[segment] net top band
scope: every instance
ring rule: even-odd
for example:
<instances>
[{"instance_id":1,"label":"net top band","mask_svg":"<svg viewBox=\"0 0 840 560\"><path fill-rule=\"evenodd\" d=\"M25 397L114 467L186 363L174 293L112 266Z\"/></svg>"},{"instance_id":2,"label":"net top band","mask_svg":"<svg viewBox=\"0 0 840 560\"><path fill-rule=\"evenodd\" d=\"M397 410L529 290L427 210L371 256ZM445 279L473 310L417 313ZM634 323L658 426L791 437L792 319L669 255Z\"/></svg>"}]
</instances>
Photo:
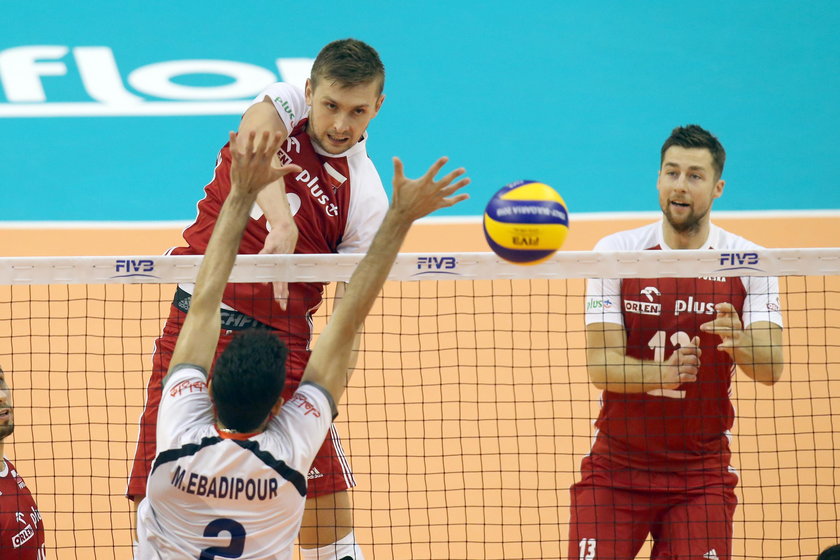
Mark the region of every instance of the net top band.
<instances>
[{"instance_id":1,"label":"net top band","mask_svg":"<svg viewBox=\"0 0 840 560\"><path fill-rule=\"evenodd\" d=\"M751 251L727 251L705 250L603 252L581 251L561 251L543 263L525 266L509 263L490 252L462 253L401 253L388 276L391 281L521 279L668 277L735 276L806 276L840 275L840 248L798 248L794 249L762 249ZM0 258L0 285L178 283L195 281L202 256L96 256L92 257L28 257ZM229 281L237 283L283 281L292 282L315 282L348 281L363 255L330 254L326 255L239 255Z\"/></svg>"}]
</instances>

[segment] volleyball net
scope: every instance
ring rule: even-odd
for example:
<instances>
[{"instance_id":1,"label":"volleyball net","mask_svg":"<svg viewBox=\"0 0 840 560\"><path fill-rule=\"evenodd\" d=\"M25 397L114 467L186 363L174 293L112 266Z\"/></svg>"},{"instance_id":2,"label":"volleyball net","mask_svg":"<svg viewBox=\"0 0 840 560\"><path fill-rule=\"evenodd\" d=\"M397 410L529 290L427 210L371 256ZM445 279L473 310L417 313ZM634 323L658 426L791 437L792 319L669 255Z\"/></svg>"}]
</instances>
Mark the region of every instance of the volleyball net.
<instances>
[{"instance_id":1,"label":"volleyball net","mask_svg":"<svg viewBox=\"0 0 840 560\"><path fill-rule=\"evenodd\" d=\"M840 249L782 249L747 252L696 251L611 253L562 252L543 264L527 267L504 263L491 253L401 254L365 326L359 362L336 423L359 486L352 491L356 535L369 558L455 559L566 558L570 486L579 479L580 462L591 446L600 393L587 376L584 302L585 278L778 276L784 328L785 373L773 387L762 386L738 371L730 391L737 414L732 439L733 465L739 472L733 558L813 558L840 535L840 409L836 396L840 392ZM16 429L5 450L33 491L44 521L50 558L130 558L133 524L131 503L123 497L134 454L154 345L168 315L177 284L194 281L200 257L0 258L0 363L13 389ZM231 282L331 282L348 280L361 257L350 255L239 256ZM314 322L315 342L333 308L332 283Z\"/></svg>"}]
</instances>

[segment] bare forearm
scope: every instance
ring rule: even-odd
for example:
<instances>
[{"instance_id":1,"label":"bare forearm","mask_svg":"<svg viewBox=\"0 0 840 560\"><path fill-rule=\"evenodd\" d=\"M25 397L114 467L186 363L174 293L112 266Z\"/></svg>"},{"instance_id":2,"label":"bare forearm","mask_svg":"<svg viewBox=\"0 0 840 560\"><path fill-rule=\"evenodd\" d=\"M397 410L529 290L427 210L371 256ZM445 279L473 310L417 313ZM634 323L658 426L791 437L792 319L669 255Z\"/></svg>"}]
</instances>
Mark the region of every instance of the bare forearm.
<instances>
[{"instance_id":1,"label":"bare forearm","mask_svg":"<svg viewBox=\"0 0 840 560\"><path fill-rule=\"evenodd\" d=\"M348 366L348 377L355 368L358 361L359 351L361 344L362 335L361 330L357 330L355 335ZM335 292L335 297L334 310L339 306L347 288L347 282L337 282Z\"/></svg>"},{"instance_id":2,"label":"bare forearm","mask_svg":"<svg viewBox=\"0 0 840 560\"><path fill-rule=\"evenodd\" d=\"M304 380L315 382L327 389L336 400L341 398L352 370L352 352L357 343L358 331L376 299L388 274L410 226L412 222L395 211L389 210L367 254L362 260L352 275L349 285L320 338L304 375ZM317 351L321 348L332 348L331 352L325 354ZM353 340L352 344L338 342ZM345 367L335 367L343 363Z\"/></svg>"},{"instance_id":3,"label":"bare forearm","mask_svg":"<svg viewBox=\"0 0 840 560\"><path fill-rule=\"evenodd\" d=\"M389 273L395 258L411 225L412 221L391 208L386 215L378 233L375 237L366 256L360 263L352 276L338 309L349 308L347 312L352 319L354 326L354 332L361 325L374 303L383 284Z\"/></svg>"},{"instance_id":4,"label":"bare forearm","mask_svg":"<svg viewBox=\"0 0 840 560\"><path fill-rule=\"evenodd\" d=\"M658 362L637 359L609 349L599 348L588 350L588 372L592 383L599 389L619 393L644 393L656 389L662 389L662 364Z\"/></svg>"},{"instance_id":5,"label":"bare forearm","mask_svg":"<svg viewBox=\"0 0 840 560\"><path fill-rule=\"evenodd\" d=\"M271 231L284 230L290 230L294 225L294 221L288 201L286 197L285 185L283 181L279 181L268 186L259 193L257 197L257 202L271 227Z\"/></svg>"},{"instance_id":6,"label":"bare forearm","mask_svg":"<svg viewBox=\"0 0 840 560\"><path fill-rule=\"evenodd\" d=\"M753 324L746 329L744 337L735 349L734 355L736 362L745 374L754 380L770 386L780 379L784 369L784 356L780 326L768 323Z\"/></svg>"},{"instance_id":7,"label":"bare forearm","mask_svg":"<svg viewBox=\"0 0 840 560\"><path fill-rule=\"evenodd\" d=\"M191 312L197 307L205 305L215 310L218 306L232 268L240 242L242 233L249 219L248 211L253 204L253 197L232 193L225 201L220 214L220 219L216 223L201 266L196 284L196 293L193 297L191 305Z\"/></svg>"},{"instance_id":8,"label":"bare forearm","mask_svg":"<svg viewBox=\"0 0 840 560\"><path fill-rule=\"evenodd\" d=\"M218 340L220 317L220 304L227 281L234 262L242 232L248 220L248 210L253 203L254 197L232 193L225 201L200 268L189 310L171 361L172 366L182 363L191 363L209 370Z\"/></svg>"}]
</instances>

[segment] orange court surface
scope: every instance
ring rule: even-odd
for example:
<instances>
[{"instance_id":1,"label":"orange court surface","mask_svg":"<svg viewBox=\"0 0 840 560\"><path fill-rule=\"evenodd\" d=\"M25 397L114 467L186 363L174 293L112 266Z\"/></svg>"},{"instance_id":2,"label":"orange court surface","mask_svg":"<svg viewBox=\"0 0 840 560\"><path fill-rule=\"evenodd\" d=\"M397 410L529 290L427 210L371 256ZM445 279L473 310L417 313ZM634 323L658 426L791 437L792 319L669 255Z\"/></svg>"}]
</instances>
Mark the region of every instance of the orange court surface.
<instances>
[{"instance_id":1,"label":"orange court surface","mask_svg":"<svg viewBox=\"0 0 840 560\"><path fill-rule=\"evenodd\" d=\"M582 308L583 280L389 282L367 322L358 372L342 404L337 423L359 484L353 492L357 535L369 559L469 559L566 558L569 487L577 478L580 460L590 446L599 393L587 379ZM173 292L173 285L0 286L0 361L14 388L17 429L5 451L34 492L47 530L48 558L131 558L131 507L123 495L136 439L136 422L142 409L154 338L158 335ZM737 413L732 450L740 478L733 559L813 559L840 535L840 409L830 395L840 394L840 329L840 277L790 277L781 281L787 366L782 380L772 388L758 385L739 372L731 389ZM182 242L179 225L156 226L0 227L2 256L158 255ZM782 214L718 217L714 223L766 247L840 247L840 220L837 216ZM414 225L403 252L487 252L480 222L461 223L431 220ZM589 250L603 235L652 222L655 218L599 216L575 221L574 213L565 250ZM328 299L315 327L318 333L333 304Z\"/></svg>"}]
</instances>

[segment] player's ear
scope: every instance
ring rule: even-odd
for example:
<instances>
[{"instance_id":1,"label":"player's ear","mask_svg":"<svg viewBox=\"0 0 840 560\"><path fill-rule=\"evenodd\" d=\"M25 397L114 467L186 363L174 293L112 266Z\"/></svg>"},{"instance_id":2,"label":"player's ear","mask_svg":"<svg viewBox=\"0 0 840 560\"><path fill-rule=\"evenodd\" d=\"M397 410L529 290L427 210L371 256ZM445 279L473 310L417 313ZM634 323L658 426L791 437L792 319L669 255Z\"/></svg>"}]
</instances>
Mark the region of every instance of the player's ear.
<instances>
[{"instance_id":1,"label":"player's ear","mask_svg":"<svg viewBox=\"0 0 840 560\"><path fill-rule=\"evenodd\" d=\"M376 115L380 109L383 103L385 98L385 94L380 94L379 98L378 99L375 104L374 116L377 116Z\"/></svg>"},{"instance_id":2,"label":"player's ear","mask_svg":"<svg viewBox=\"0 0 840 560\"><path fill-rule=\"evenodd\" d=\"M721 180L718 180L715 185L713 191L713 198L718 198L722 196L724 189L725 185L725 181Z\"/></svg>"},{"instance_id":3,"label":"player's ear","mask_svg":"<svg viewBox=\"0 0 840 560\"><path fill-rule=\"evenodd\" d=\"M307 78L305 85L305 103L310 106L312 105L313 91L314 89L311 78Z\"/></svg>"},{"instance_id":4,"label":"player's ear","mask_svg":"<svg viewBox=\"0 0 840 560\"><path fill-rule=\"evenodd\" d=\"M272 416L276 416L280 411L285 401L284 400L282 396L281 396L273 406L271 410L271 414Z\"/></svg>"}]
</instances>

